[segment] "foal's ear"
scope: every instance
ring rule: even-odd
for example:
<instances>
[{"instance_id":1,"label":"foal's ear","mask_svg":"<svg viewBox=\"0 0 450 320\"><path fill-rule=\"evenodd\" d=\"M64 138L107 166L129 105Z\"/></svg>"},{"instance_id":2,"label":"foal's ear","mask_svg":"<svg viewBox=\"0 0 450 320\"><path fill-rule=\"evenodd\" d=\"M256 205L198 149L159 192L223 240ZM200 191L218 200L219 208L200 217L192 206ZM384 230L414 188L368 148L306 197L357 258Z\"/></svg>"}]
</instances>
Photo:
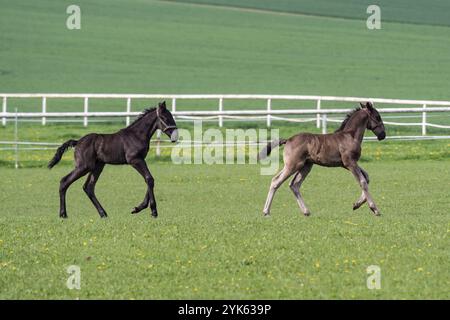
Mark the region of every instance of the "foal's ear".
<instances>
[{"instance_id":1,"label":"foal's ear","mask_svg":"<svg viewBox=\"0 0 450 320\"><path fill-rule=\"evenodd\" d=\"M374 109L372 101L371 103L369 100L366 104L366 106L369 110L373 110Z\"/></svg>"},{"instance_id":2,"label":"foal's ear","mask_svg":"<svg viewBox=\"0 0 450 320\"><path fill-rule=\"evenodd\" d=\"M372 102L369 101L365 103L361 103L360 101L360 106L363 108L368 108L366 109L373 110L374 108Z\"/></svg>"},{"instance_id":3,"label":"foal's ear","mask_svg":"<svg viewBox=\"0 0 450 320\"><path fill-rule=\"evenodd\" d=\"M166 102L164 101L159 103L159 108L166 109Z\"/></svg>"}]
</instances>

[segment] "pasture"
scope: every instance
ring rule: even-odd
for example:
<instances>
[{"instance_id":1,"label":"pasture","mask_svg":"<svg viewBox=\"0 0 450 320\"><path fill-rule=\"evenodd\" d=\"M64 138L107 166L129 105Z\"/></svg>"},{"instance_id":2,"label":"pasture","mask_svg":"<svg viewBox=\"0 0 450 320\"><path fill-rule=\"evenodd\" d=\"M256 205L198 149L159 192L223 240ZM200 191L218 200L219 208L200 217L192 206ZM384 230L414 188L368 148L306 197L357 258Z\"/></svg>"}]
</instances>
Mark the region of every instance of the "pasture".
<instances>
[{"instance_id":1,"label":"pasture","mask_svg":"<svg viewBox=\"0 0 450 320\"><path fill-rule=\"evenodd\" d=\"M68 220L62 221L58 218L57 180L71 168L64 166L55 167L50 173L47 169L1 169L2 180L0 234L1 257L0 298L122 298L126 299L195 298L285 298L289 299L332 298L448 298L449 277L448 234L448 188L449 165L447 161L391 161L362 164L371 175L371 190L383 214L381 218L374 218L366 206L353 213L351 206L359 195L359 188L351 175L343 169L327 169L315 167L304 185L303 194L312 211L312 217L306 218L301 215L287 184L281 187L274 201L271 218L263 218L261 214L270 178L259 174L258 166L209 166L157 164L151 165L155 179L160 218L152 219L148 210L136 216L130 214L131 208L141 201L145 191L143 180L131 167L107 167L97 186L97 195L111 217L102 221L81 188L82 182L78 181L68 192ZM366 286L366 268L370 265L380 265L382 274L382 290L368 290ZM65 269L70 265L79 265L81 269L81 290L68 290L65 285L68 275Z\"/></svg>"},{"instance_id":2,"label":"pasture","mask_svg":"<svg viewBox=\"0 0 450 320\"><path fill-rule=\"evenodd\" d=\"M261 13L210 6L204 7L172 1L136 0L126 4L119 0L77 1L82 10L81 31L66 30L66 1L43 0L26 6L7 1L1 1L3 17L0 22L0 89L5 92L61 92L129 93L224 93L311 94L416 99L450 99L447 85L450 81L449 37L450 28L442 26L384 22L381 30L374 32L366 28L365 17L360 20L326 17L327 5L321 5L321 15L282 15L276 12ZM450 12L437 5L443 1L428 1L426 5L421 0L408 1L409 11L420 17L426 12L434 17ZM296 11L295 2L294 6L284 9ZM17 108L25 107L23 103L16 103ZM367 17L364 10L360 15Z\"/></svg>"},{"instance_id":3,"label":"pasture","mask_svg":"<svg viewBox=\"0 0 450 320\"><path fill-rule=\"evenodd\" d=\"M375 219L366 205L353 213L352 204L361 193L352 175L343 169L314 168L301 190L313 216L304 218L286 182L276 194L270 219L261 215L271 176L260 176L259 165L173 165L167 149L156 159L153 146L147 159L156 181L155 191L160 217L152 220L149 210L133 216L130 212L144 197L145 183L131 167L107 166L95 190L110 217L102 221L82 189L83 178L68 190L67 205L69 220L58 219L58 186L60 178L72 169L73 151L68 151L60 165L49 171L44 167L55 151L19 151L20 169L14 170L14 152L0 150L0 299L50 298L155 299L312 299L449 298L450 277L449 234L450 140L398 141L364 142L361 163L371 177L370 190L383 215ZM24 4L0 0L0 92L189 93L240 93L307 94L417 99L449 100L450 56L448 5L440 1L402 1L380 1L384 18L381 30L369 31L365 26L365 2L352 1L341 7L333 1L297 1L211 0L188 1L118 0L76 1L82 10L82 30L70 31L65 28L67 2L48 0ZM86 129L79 123L52 123L42 126L38 123L19 122L19 140L57 143L92 132L115 132L123 123L90 123ZM310 123L272 122L284 138L300 131L320 132ZM82 111L82 100L49 100L48 111ZM39 111L40 99L10 99L7 110ZM377 264L381 269L381 290L368 290L366 267ZM69 290L66 286L68 265L81 267L81 290ZM91 111L125 111L125 101L90 102ZM388 135L418 135L421 127L387 126ZM194 100L177 104L177 110L217 108ZM0 140L14 140L14 124L0 125ZM225 128L264 128L264 123L226 122ZM449 125L448 114L436 113L428 118L434 123ZM233 102L224 108L265 108L261 105ZM140 101L132 106L133 112L154 105L157 101ZM305 108L311 105L279 102L274 108ZM448 129L429 129L429 134L448 135ZM179 127L192 130L192 124L180 121ZM215 123L207 123L204 128L218 127ZM330 123L329 132L338 125ZM351 103L336 106L350 108ZM400 120L415 122L416 118Z\"/></svg>"}]
</instances>

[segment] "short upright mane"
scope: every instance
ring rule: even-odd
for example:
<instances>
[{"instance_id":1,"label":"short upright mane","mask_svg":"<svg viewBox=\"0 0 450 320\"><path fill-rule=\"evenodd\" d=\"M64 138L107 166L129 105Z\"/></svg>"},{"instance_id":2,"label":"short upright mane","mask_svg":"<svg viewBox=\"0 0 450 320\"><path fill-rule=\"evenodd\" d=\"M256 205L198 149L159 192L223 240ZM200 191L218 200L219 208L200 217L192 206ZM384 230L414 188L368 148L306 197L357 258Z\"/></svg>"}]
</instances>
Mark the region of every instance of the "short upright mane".
<instances>
[{"instance_id":1,"label":"short upright mane","mask_svg":"<svg viewBox=\"0 0 450 320\"><path fill-rule=\"evenodd\" d=\"M138 116L130 125L131 126L138 122L140 120L149 113L157 109L155 108L157 107L155 107L151 108L144 109L144 111L140 114Z\"/></svg>"},{"instance_id":2,"label":"short upright mane","mask_svg":"<svg viewBox=\"0 0 450 320\"><path fill-rule=\"evenodd\" d=\"M362 110L360 109L362 108L358 107L356 108L348 114L347 115L343 122L342 122L340 126L335 132L339 132L343 130L350 119L357 111Z\"/></svg>"}]
</instances>

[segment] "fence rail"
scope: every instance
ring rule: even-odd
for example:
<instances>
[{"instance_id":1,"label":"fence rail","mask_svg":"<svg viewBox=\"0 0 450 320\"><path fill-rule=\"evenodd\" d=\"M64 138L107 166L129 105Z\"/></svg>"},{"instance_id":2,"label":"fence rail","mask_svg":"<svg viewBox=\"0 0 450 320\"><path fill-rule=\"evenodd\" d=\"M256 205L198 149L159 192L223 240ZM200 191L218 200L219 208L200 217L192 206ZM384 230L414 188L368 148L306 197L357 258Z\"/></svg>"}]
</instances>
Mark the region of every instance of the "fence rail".
<instances>
[{"instance_id":1,"label":"fence rail","mask_svg":"<svg viewBox=\"0 0 450 320\"><path fill-rule=\"evenodd\" d=\"M330 114L347 114L352 109L332 109L324 108L322 102L356 102L371 101L377 104L377 110L381 113L420 113L422 122L410 123L385 121L386 124L405 126L422 126L422 136L426 135L427 127L450 129L450 125L435 124L427 122L427 115L431 112L450 112L450 101L420 100L391 99L377 98L300 95L277 95L211 94L67 94L45 93L0 93L0 99L2 99L2 109L0 113L2 124L6 126L8 118L40 118L42 125L46 125L48 118L81 118L85 127L89 124L89 118L114 117L123 117L128 125L132 117L140 113L131 111L132 100L141 99L166 99L171 101L171 111L176 118L189 120L198 119L218 120L218 125L222 127L225 119L254 119L265 120L269 128L273 120L299 122L314 121L318 129L322 127L322 133L326 132L327 122L336 122L341 120L329 118ZM83 99L83 111L77 112L47 112L47 100L56 98L61 99L71 99L76 98ZM41 112L8 112L8 100L13 98L38 98L42 101ZM93 99L123 99L125 108L124 112L89 112L89 102ZM176 110L177 100L217 100L218 111L180 111ZM266 101L266 108L262 110L224 110L224 100L259 100ZM315 102L315 108L307 109L298 109L276 110L272 108L273 100L286 101L308 101ZM379 108L380 104L408 105L408 107L392 108ZM300 119L281 117L285 116L300 115L313 115L314 117L306 119Z\"/></svg>"},{"instance_id":2,"label":"fence rail","mask_svg":"<svg viewBox=\"0 0 450 320\"><path fill-rule=\"evenodd\" d=\"M56 142L45 142L19 141L17 128L18 118L27 121L39 121L43 126L52 121L64 122L75 121L80 121L87 127L91 118L108 118L104 121L113 118L123 118L128 126L132 117L137 116L141 112L131 112L133 100L148 99L169 100L171 111L177 120L193 120L200 119L218 122L219 127L223 126L225 120L252 120L265 121L268 128L272 125L272 121L307 122L315 122L316 126L326 133L328 122L341 122L343 119L331 118L330 115L340 115L347 114L351 109L325 108L323 102L329 102L350 103L371 101L377 104L377 110L383 114L413 113L418 115L401 115L383 116L385 124L403 126L421 126L421 136L389 136L389 139L406 140L450 139L450 135L427 135L427 127L450 129L450 125L429 123L430 113L443 112L450 113L450 101L387 99L379 98L345 97L303 95L245 95L191 94L187 95L183 94L71 94L37 93L28 94L20 93L0 93L1 106L0 113L1 124L5 126L9 121L14 122L15 128L15 136L14 141L0 141L0 151L14 150L15 156L15 167L19 168L19 150L29 151L38 150L53 150L60 144ZM123 100L124 112L93 112L89 111L90 102L95 99L114 99ZM208 100L217 102L217 109L208 111L177 111L177 104L178 100ZM48 112L48 101L52 99L75 99L82 99L79 112ZM12 112L8 110L8 101L15 98L22 99L41 99L40 112L20 112L16 109ZM225 110L225 100L251 100L265 102L264 109L248 110ZM306 109L273 109L273 101L309 101L314 104L312 108ZM156 155L159 156L162 148L170 148L174 146L161 144L161 132L158 132L156 138ZM393 118L410 118L408 117L420 118L421 122L397 122L389 121ZM184 143L193 143L200 146L205 144L201 141L184 141ZM386 105L398 105L402 107L382 107ZM375 137L367 137L363 140L372 141ZM264 144L264 141L253 142L257 145ZM312 117L292 117L295 116L308 116ZM81 120L71 120L77 117ZM442 117L438 113L437 117Z\"/></svg>"}]
</instances>

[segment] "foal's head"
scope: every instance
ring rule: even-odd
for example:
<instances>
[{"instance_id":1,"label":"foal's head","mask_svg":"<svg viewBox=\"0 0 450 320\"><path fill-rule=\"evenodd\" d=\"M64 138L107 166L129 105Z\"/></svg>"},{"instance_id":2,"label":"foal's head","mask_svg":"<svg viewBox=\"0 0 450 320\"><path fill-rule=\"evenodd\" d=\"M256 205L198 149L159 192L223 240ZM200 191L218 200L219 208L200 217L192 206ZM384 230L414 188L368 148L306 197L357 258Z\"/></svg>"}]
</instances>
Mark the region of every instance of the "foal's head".
<instances>
[{"instance_id":1,"label":"foal's head","mask_svg":"<svg viewBox=\"0 0 450 320\"><path fill-rule=\"evenodd\" d=\"M376 136L377 136L378 140L383 140L386 136L384 124L378 111L374 108L372 103L367 101L364 105L364 103L360 103L362 110L364 110L368 115L367 129L371 130Z\"/></svg>"},{"instance_id":2,"label":"foal's head","mask_svg":"<svg viewBox=\"0 0 450 320\"><path fill-rule=\"evenodd\" d=\"M165 101L164 101L160 103L159 103L157 109L156 107L157 121L157 128L161 130L163 132L168 136L169 136L172 142L176 142L178 139L178 131L175 120L174 119L170 111L167 109Z\"/></svg>"}]
</instances>

